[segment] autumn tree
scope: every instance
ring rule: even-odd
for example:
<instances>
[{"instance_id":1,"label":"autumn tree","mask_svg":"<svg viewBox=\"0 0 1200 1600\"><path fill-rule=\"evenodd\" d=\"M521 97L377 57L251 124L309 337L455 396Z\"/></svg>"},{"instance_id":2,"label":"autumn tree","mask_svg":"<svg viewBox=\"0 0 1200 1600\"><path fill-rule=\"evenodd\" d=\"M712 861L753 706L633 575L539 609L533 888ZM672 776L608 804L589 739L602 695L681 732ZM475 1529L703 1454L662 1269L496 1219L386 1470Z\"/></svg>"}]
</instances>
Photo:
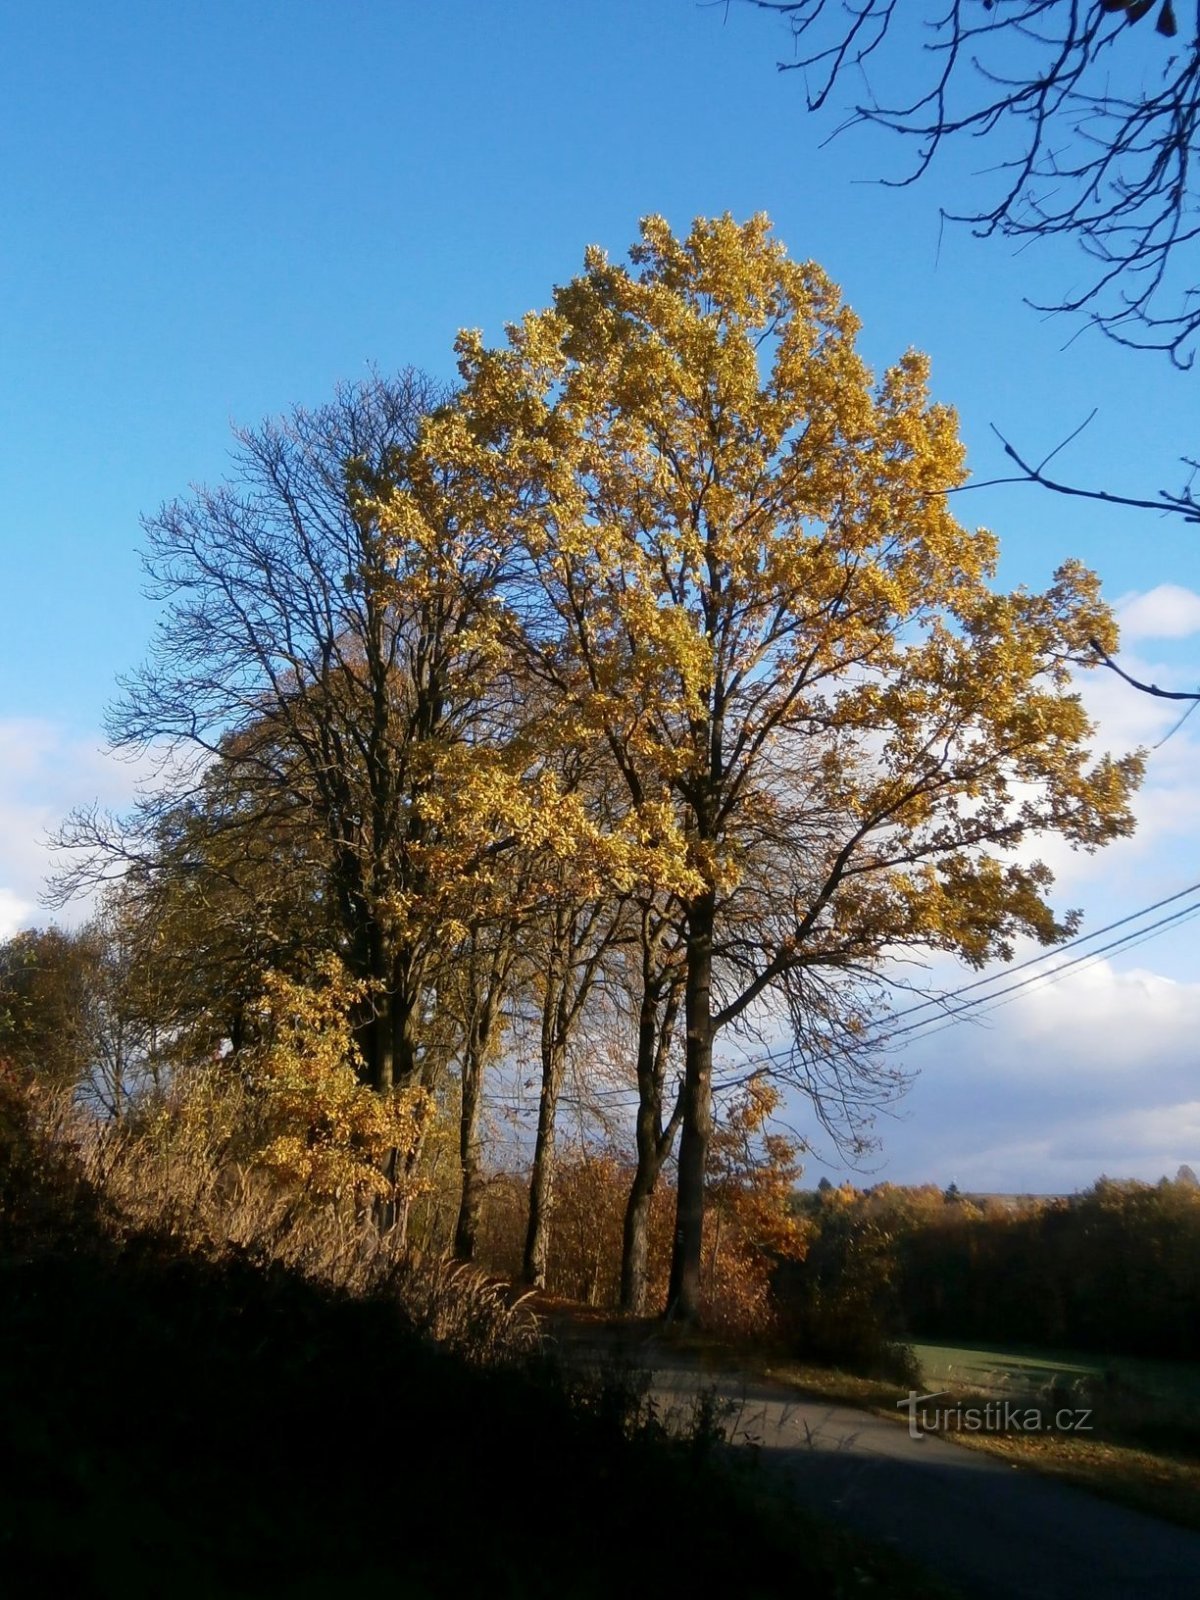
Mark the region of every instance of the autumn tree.
<instances>
[{"instance_id":1,"label":"autumn tree","mask_svg":"<svg viewBox=\"0 0 1200 1600\"><path fill-rule=\"evenodd\" d=\"M579 1032L617 934L622 903L610 897L581 895L577 889L564 880L549 900L540 918L530 924L525 961L538 1041L539 1077L538 1115L531 1168L529 1210L521 1273L526 1283L544 1288L550 1244L556 1166L558 1108L572 1043ZM563 878L572 870L564 863Z\"/></svg>"},{"instance_id":2,"label":"autumn tree","mask_svg":"<svg viewBox=\"0 0 1200 1600\"><path fill-rule=\"evenodd\" d=\"M349 1019L354 1014L354 994L345 992L350 981L337 960L323 957L303 984L281 975L268 975L262 997L262 1024L257 1041L238 1062L246 1089L251 1158L312 1200L357 1203L374 1200L402 1218L417 1186L411 1157L420 1147L425 1129L434 1112L429 1091L413 1086L378 1092L365 1084Z\"/></svg>"},{"instance_id":3,"label":"autumn tree","mask_svg":"<svg viewBox=\"0 0 1200 1600\"><path fill-rule=\"evenodd\" d=\"M463 1261L474 1261L478 1243L485 1182L482 1118L484 1072L499 1051L505 1031L505 1003L511 993L522 952L520 937L524 918L519 899L507 914L473 924L446 970L439 991L439 1006L454 1018L459 1078L459 1165L461 1189L453 1243L454 1257Z\"/></svg>"},{"instance_id":4,"label":"autumn tree","mask_svg":"<svg viewBox=\"0 0 1200 1600\"><path fill-rule=\"evenodd\" d=\"M748 1080L725 1111L708 1149L708 1172L710 1188L725 1216L756 1254L775 1259L802 1259L807 1231L792 1206L792 1195L801 1175L800 1146L795 1138L771 1130L771 1121L781 1107L782 1093L763 1071Z\"/></svg>"},{"instance_id":5,"label":"autumn tree","mask_svg":"<svg viewBox=\"0 0 1200 1600\"><path fill-rule=\"evenodd\" d=\"M118 836L126 858L124 877L103 891L105 914L116 921L120 942L141 975L144 1010L181 1059L213 1054L226 1040L235 1052L252 1040L267 974L288 974L300 980L321 953L336 955L345 940L336 909L326 891L331 857L308 809L279 796L268 806L259 786L233 761L211 763L194 791L173 804L156 797L148 825L136 837ZM103 824L92 818L93 838L103 838Z\"/></svg>"},{"instance_id":6,"label":"autumn tree","mask_svg":"<svg viewBox=\"0 0 1200 1600\"><path fill-rule=\"evenodd\" d=\"M175 1063L182 1032L167 964L159 960L152 931L134 904L120 892L107 895L97 911L77 936L90 953L82 995L86 1008L90 1056L80 1096L103 1116L118 1122L146 1094L161 1088Z\"/></svg>"},{"instance_id":7,"label":"autumn tree","mask_svg":"<svg viewBox=\"0 0 1200 1600\"><path fill-rule=\"evenodd\" d=\"M444 950L462 897L505 843L494 827L503 805L491 783L495 700L506 692L492 668L487 617L505 563L503 544L471 523L469 497L457 491L452 458L436 466L416 446L446 396L416 372L341 388L332 404L237 433L234 475L217 489L198 489L146 521L146 569L165 608L149 663L127 681L109 728L117 750L156 752L163 764L136 815L117 824L91 814L76 818L64 841L85 851L66 887L111 870L173 871L179 852L156 849L163 830L191 813L219 823L220 854L274 855L276 872L291 874L298 853L321 870L314 925L335 923L334 948L361 989L356 1037L363 1073L380 1093L424 1081L437 1065L423 1053L422 1029L433 966Z\"/></svg>"},{"instance_id":8,"label":"autumn tree","mask_svg":"<svg viewBox=\"0 0 1200 1600\"><path fill-rule=\"evenodd\" d=\"M94 1060L94 1000L102 951L94 932L52 928L23 930L0 944L0 1058L28 1075L73 1091L86 1079Z\"/></svg>"},{"instance_id":9,"label":"autumn tree","mask_svg":"<svg viewBox=\"0 0 1200 1600\"><path fill-rule=\"evenodd\" d=\"M771 1279L781 1265L804 1260L811 1229L792 1207L793 1193L802 1171L798 1140L771 1130L771 1121L782 1105L782 1091L763 1073L750 1078L726 1105L716 1123L706 1159L710 1206L706 1227L707 1302L710 1309L726 1327L751 1336L773 1330L776 1318Z\"/></svg>"},{"instance_id":10,"label":"autumn tree","mask_svg":"<svg viewBox=\"0 0 1200 1600\"><path fill-rule=\"evenodd\" d=\"M925 359L910 352L875 382L854 347L857 322L819 267L789 260L763 216L741 225L728 218L698 222L684 240L650 217L626 268L589 249L582 274L555 294L553 307L510 327L506 346L490 350L475 332L460 336L461 399L476 481L489 480L493 522L521 539L525 561L508 596L511 626L526 665L581 737L603 743L630 801L620 824L643 874L677 902L684 935L685 1062L671 1307L685 1318L698 1314L715 1040L727 1029L757 1026L783 1009L803 1044L816 994L820 1048L800 1057L802 1083L818 1101L846 1091L863 1073L861 987L901 951L951 950L976 963L1005 954L1019 933L1052 943L1074 924L1050 909L1050 872L1032 856L1047 832L1089 849L1128 831L1138 760L1089 759L1091 727L1072 682L1073 667L1094 662L1089 638L1112 647L1116 629L1091 573L1069 562L1044 593L993 591L996 539L957 524L945 495L966 476L953 413L929 400ZM753 926L739 914L742 885L769 914Z\"/></svg>"},{"instance_id":11,"label":"autumn tree","mask_svg":"<svg viewBox=\"0 0 1200 1600\"><path fill-rule=\"evenodd\" d=\"M159 1029L154 969L147 965L136 927L116 903L106 904L80 929L26 930L0 945L0 1056L22 1073L70 1093L106 1119L119 1120L137 1097L159 1077L165 1033Z\"/></svg>"}]
</instances>

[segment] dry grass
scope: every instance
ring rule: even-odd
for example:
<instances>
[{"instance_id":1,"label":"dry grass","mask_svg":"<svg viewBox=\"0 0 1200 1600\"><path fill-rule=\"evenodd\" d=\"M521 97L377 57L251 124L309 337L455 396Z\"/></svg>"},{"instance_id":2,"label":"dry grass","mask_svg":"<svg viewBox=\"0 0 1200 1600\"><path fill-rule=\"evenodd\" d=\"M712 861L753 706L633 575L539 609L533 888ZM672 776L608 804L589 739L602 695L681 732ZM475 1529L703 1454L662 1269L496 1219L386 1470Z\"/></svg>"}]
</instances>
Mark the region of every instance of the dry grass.
<instances>
[{"instance_id":1,"label":"dry grass","mask_svg":"<svg viewBox=\"0 0 1200 1600\"><path fill-rule=\"evenodd\" d=\"M400 1225L385 1232L363 1207L319 1200L232 1156L230 1128L238 1109L229 1099L203 1116L169 1105L124 1127L99 1126L67 1098L27 1090L27 1108L47 1147L68 1154L87 1186L102 1200L111 1227L120 1232L155 1233L215 1262L231 1255L294 1272L316 1286L362 1297L394 1297L409 1328L472 1362L493 1363L525 1356L539 1341L539 1323L524 1297L514 1297L507 1284L484 1273L413 1248Z\"/></svg>"},{"instance_id":2,"label":"dry grass","mask_svg":"<svg viewBox=\"0 0 1200 1600\"><path fill-rule=\"evenodd\" d=\"M645 1589L763 1595L884 1593L916 1599L942 1592L884 1552L808 1520L764 1482L713 1459L714 1418L698 1412L685 1441L672 1439L647 1405L637 1371L563 1384L549 1362L503 1360L531 1334L532 1312L476 1273L403 1257L395 1239L370 1249L347 1217L309 1208L219 1161L220 1141L150 1139L134 1127L102 1141L67 1108L20 1098L0 1069L0 1402L9 1448L0 1453L0 1541L13 1595L178 1596L386 1593L421 1600L448 1593L591 1599L627 1588L631 1560ZM655 1530L687 1527L687 1539L658 1538Z\"/></svg>"},{"instance_id":3,"label":"dry grass","mask_svg":"<svg viewBox=\"0 0 1200 1600\"><path fill-rule=\"evenodd\" d=\"M1200 1532L1200 1461L1163 1454L1128 1443L1055 1434L989 1435L956 1433L956 1442L1081 1487L1101 1496Z\"/></svg>"}]
</instances>

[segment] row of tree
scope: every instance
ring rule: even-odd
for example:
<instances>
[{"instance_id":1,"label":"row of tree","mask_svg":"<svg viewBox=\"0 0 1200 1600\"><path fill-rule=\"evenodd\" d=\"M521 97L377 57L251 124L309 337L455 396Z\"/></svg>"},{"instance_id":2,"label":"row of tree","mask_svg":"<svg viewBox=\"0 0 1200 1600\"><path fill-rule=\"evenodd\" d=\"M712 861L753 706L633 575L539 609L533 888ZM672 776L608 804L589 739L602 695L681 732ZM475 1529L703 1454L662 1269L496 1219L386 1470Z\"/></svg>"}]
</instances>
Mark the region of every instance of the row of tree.
<instances>
[{"instance_id":1,"label":"row of tree","mask_svg":"<svg viewBox=\"0 0 1200 1600\"><path fill-rule=\"evenodd\" d=\"M488 1065L533 1037L541 1091L523 1272L543 1282L553 1198L556 1117L567 1068L608 1027L625 1030L637 1114L621 1281L626 1306L645 1301L647 1209L670 1159L678 1178L669 1303L683 1317L697 1315L717 1038L787 1031L775 1061L837 1138L861 1140L872 1105L897 1087L874 1022L896 959L940 949L979 963L1006 954L1019 934L1053 943L1075 925L1053 911L1035 841L1051 833L1089 850L1129 830L1138 758L1096 757L1072 673L1117 642L1094 575L1069 562L1044 592L994 591L995 537L957 524L946 496L966 475L953 412L928 398L926 362L911 352L875 381L855 349L857 322L819 267L790 260L761 216L741 225L727 217L697 222L685 239L650 217L625 266L589 250L583 272L491 349L473 332L458 339L460 384L445 392L413 372L341 390L331 405L237 434L236 470L219 488L195 490L148 521L146 564L163 609L149 663L125 683L110 726L115 746L157 761L132 815L73 817L61 895L104 885L105 949L122 952L137 1020L101 1098L118 1116L138 1078L219 1055L232 1073L280 1022L279 984L336 985L363 1091L386 1099L458 1089L461 1198L455 1246L473 1255L485 1169L481 1115ZM422 1155L420 1135L385 1162L398 1223Z\"/></svg>"},{"instance_id":2,"label":"row of tree","mask_svg":"<svg viewBox=\"0 0 1200 1600\"><path fill-rule=\"evenodd\" d=\"M870 1353L889 1338L935 1338L1078 1349L1104 1354L1195 1359L1200 1301L1200 1185L1185 1167L1175 1179L1153 1184L1104 1178L1077 1196L977 1202L949 1191L881 1185L865 1192L844 1187L808 1197L800 1212L809 1229L805 1265L783 1290L797 1337L808 1349L843 1360L856 1349Z\"/></svg>"}]
</instances>

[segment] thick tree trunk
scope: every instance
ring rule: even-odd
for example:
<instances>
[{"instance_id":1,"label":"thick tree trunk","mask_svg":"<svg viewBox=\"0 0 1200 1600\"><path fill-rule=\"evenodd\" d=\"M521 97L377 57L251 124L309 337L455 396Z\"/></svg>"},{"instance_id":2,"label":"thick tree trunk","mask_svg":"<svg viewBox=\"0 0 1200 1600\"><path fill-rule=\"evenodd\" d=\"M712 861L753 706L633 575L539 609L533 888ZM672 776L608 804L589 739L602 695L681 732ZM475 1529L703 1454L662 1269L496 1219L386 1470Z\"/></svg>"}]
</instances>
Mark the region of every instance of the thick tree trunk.
<instances>
[{"instance_id":1,"label":"thick tree trunk","mask_svg":"<svg viewBox=\"0 0 1200 1600\"><path fill-rule=\"evenodd\" d=\"M471 1262L476 1254L484 1188L480 1128L481 1094L484 1062L491 1040L492 1025L490 1013L471 1026L462 1061L459 1143L462 1188L454 1238L454 1254L457 1260Z\"/></svg>"},{"instance_id":2,"label":"thick tree trunk","mask_svg":"<svg viewBox=\"0 0 1200 1600\"><path fill-rule=\"evenodd\" d=\"M625 1313L641 1317L645 1311L648 1288L649 1223L651 1202L658 1175L657 1170L651 1177L639 1164L625 1210L623 1230L620 1297L620 1310Z\"/></svg>"},{"instance_id":3,"label":"thick tree trunk","mask_svg":"<svg viewBox=\"0 0 1200 1600\"><path fill-rule=\"evenodd\" d=\"M364 964L354 970L354 975L367 985L354 1026L357 1044L362 1057L362 1073L368 1085L378 1093L385 1093L393 1087L395 1029L394 1006L394 964L390 958L383 932L378 926L373 925L365 932L359 957Z\"/></svg>"},{"instance_id":4,"label":"thick tree trunk","mask_svg":"<svg viewBox=\"0 0 1200 1600\"><path fill-rule=\"evenodd\" d=\"M637 1074L639 1097L636 1125L636 1167L625 1211L622 1244L620 1309L635 1316L644 1314L648 1287L648 1230L651 1202L662 1169L673 1143L676 1121L674 1116L664 1131L662 1120L663 1088L668 1048L677 1010L677 990L669 989L665 1014L660 1021L659 1004L664 981L650 970L656 951L647 948L643 973L643 989L639 1017Z\"/></svg>"},{"instance_id":5,"label":"thick tree trunk","mask_svg":"<svg viewBox=\"0 0 1200 1600\"><path fill-rule=\"evenodd\" d=\"M553 1044L543 1054L543 1069L538 1124L530 1189L530 1204L522 1270L523 1281L531 1287L545 1288L556 1160L555 1143L557 1104L565 1062L565 1051Z\"/></svg>"},{"instance_id":6,"label":"thick tree trunk","mask_svg":"<svg viewBox=\"0 0 1200 1600\"><path fill-rule=\"evenodd\" d=\"M394 1028L392 995L385 993L377 998L368 1036L370 1053L367 1063L370 1085L379 1094L390 1092L394 1082Z\"/></svg>"},{"instance_id":7,"label":"thick tree trunk","mask_svg":"<svg viewBox=\"0 0 1200 1600\"><path fill-rule=\"evenodd\" d=\"M667 1315L692 1324L699 1319L700 1307L706 1163L712 1123L712 1063L714 1032L711 1001L713 950L714 896L708 893L689 907L685 1001L686 1013L686 1050L676 1218Z\"/></svg>"}]
</instances>

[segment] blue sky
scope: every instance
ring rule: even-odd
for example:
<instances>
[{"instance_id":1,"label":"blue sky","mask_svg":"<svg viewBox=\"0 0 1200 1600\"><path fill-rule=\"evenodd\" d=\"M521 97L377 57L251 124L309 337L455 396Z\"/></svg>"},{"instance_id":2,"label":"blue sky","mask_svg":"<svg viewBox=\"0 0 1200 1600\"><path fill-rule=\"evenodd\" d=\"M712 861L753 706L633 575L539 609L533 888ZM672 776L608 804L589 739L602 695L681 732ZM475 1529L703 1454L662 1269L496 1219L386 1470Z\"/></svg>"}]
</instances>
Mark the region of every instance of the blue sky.
<instances>
[{"instance_id":1,"label":"blue sky","mask_svg":"<svg viewBox=\"0 0 1200 1600\"><path fill-rule=\"evenodd\" d=\"M410 363L450 377L455 329L480 325L491 338L575 271L589 241L623 254L643 213L660 211L680 230L697 214L768 212L792 253L821 261L863 319L862 349L878 368L912 344L932 354L936 395L956 406L978 478L1003 473L992 423L1036 456L1099 408L1096 420L1060 463L1064 476L1138 494L1182 486L1181 456L1195 451L1195 378L1030 311L1023 303L1071 286L1083 270L1070 248L1020 253L938 225L938 204L958 202L985 160L977 148L954 151L918 189L883 189L870 178L900 171L904 152L864 133L820 145L832 125L803 115L800 83L773 67L790 46L781 23L745 8L671 0L278 0L95 4L9 1L0 20L0 167L3 199L0 502L0 934L37 918L45 832L72 804L127 795L132 775L100 755L102 714L117 675L138 662L154 615L139 593L138 515L225 468L229 425L325 398L338 380ZM994 1188L1075 1188L1102 1170L1152 1176L1200 1155L1195 1038L1200 1037L1200 967L1187 929L998 1013L992 1028L957 1028L913 1049L923 1073L898 1122L884 1123L880 1175ZM1003 582L1041 585L1067 555L1089 561L1132 620L1126 658L1132 669L1185 688L1200 680L1200 550L1184 525L1014 487L962 495L959 514L1001 534ZM1062 860L1062 897L1097 925L1200 877L1196 832L1200 753L1189 724L1153 757L1140 837L1096 857ZM1154 741L1170 727L1171 712L1107 680L1089 689L1110 745Z\"/></svg>"}]
</instances>

